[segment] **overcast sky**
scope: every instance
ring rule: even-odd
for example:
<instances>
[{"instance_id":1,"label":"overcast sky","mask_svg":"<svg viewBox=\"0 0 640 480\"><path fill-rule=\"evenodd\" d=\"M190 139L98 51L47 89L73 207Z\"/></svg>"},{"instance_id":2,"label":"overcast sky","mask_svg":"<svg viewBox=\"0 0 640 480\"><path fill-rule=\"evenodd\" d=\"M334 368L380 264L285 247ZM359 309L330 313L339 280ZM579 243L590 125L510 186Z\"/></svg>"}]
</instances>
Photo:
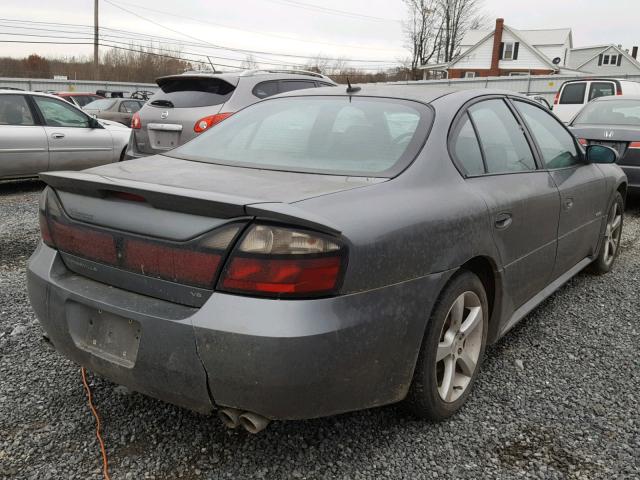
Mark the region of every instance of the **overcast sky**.
<instances>
[{"instance_id":1,"label":"overcast sky","mask_svg":"<svg viewBox=\"0 0 640 480\"><path fill-rule=\"evenodd\" d=\"M382 65L410 56L405 48L401 22L407 13L401 0L106 0L100 0L100 22L102 26L158 36L179 38L187 42L202 42L240 49L308 56L319 55L364 60L360 65ZM573 28L574 46L615 43L628 48L640 44L638 21L640 17L640 0L484 0L484 11L489 18L504 17L507 24L518 29ZM93 24L93 0L1 0L0 18L88 25ZM91 46L73 45L57 46L49 45L0 43L0 55L23 56L32 53L54 56L92 54ZM204 53L241 60L246 54L239 52L204 50L199 47L182 45L182 52ZM0 39L9 40L24 39L6 33L57 34L41 30L24 31L11 28L3 22L0 26ZM306 62L288 57L268 57L275 62ZM321 6L322 10L304 7L305 4ZM128 43L129 39L111 37L116 41ZM140 17L124 11L113 4L124 7ZM38 28L52 28L45 25L31 24ZM72 32L73 27L57 27ZM333 11L353 12L356 16ZM32 36L31 40L47 40ZM219 57L216 62L225 63Z\"/></svg>"}]
</instances>

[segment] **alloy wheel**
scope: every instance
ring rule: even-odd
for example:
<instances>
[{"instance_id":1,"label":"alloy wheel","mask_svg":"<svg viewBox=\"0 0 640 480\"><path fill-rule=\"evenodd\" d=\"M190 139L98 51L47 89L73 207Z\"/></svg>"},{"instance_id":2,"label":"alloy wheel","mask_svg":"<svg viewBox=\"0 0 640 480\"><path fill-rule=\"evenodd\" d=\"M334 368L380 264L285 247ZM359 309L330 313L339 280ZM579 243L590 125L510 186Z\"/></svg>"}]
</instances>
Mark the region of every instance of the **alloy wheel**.
<instances>
[{"instance_id":1,"label":"alloy wheel","mask_svg":"<svg viewBox=\"0 0 640 480\"><path fill-rule=\"evenodd\" d=\"M479 361L482 346L483 330L483 315L482 306L479 298L473 291L466 291L457 297L450 308L446 318L441 333L436 358L436 375L438 392L442 400L446 402L455 402L468 388Z\"/></svg>"},{"instance_id":2,"label":"alloy wheel","mask_svg":"<svg viewBox=\"0 0 640 480\"><path fill-rule=\"evenodd\" d=\"M618 203L619 202L613 202L606 227L604 242L603 249L604 247L604 262L608 265L613 261L618 251L619 247L622 229L622 212Z\"/></svg>"}]
</instances>

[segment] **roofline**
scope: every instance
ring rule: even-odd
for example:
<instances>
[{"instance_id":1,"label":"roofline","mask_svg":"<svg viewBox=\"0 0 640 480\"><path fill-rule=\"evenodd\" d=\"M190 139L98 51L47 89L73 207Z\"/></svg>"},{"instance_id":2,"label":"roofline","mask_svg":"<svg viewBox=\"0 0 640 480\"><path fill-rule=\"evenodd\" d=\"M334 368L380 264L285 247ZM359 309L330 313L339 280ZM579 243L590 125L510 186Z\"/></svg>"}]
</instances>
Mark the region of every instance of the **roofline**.
<instances>
[{"instance_id":1,"label":"roofline","mask_svg":"<svg viewBox=\"0 0 640 480\"><path fill-rule=\"evenodd\" d=\"M598 48L602 49L603 48L610 46L611 45L607 45L603 44L601 45L597 45L581 47L577 47L570 49L573 50L582 50Z\"/></svg>"},{"instance_id":2,"label":"roofline","mask_svg":"<svg viewBox=\"0 0 640 480\"><path fill-rule=\"evenodd\" d=\"M513 35L522 43L529 47L539 59L543 61L546 65L551 67L552 70L557 71L559 70L559 67L555 65L545 56L540 52L532 45L522 39L512 28L507 25L504 25L503 29L506 29Z\"/></svg>"},{"instance_id":3,"label":"roofline","mask_svg":"<svg viewBox=\"0 0 640 480\"><path fill-rule=\"evenodd\" d=\"M460 54L449 62L447 63L448 68L454 65L463 58L476 49L483 43L490 38L494 36L496 30L492 30L474 45L471 48Z\"/></svg>"},{"instance_id":4,"label":"roofline","mask_svg":"<svg viewBox=\"0 0 640 480\"><path fill-rule=\"evenodd\" d=\"M617 45L611 44L601 50L582 64L576 67L578 69L582 68L585 65L590 62L594 59L608 50L613 48L620 54L621 54L630 61L633 66L640 70L640 62L639 62L626 52L617 46Z\"/></svg>"}]
</instances>

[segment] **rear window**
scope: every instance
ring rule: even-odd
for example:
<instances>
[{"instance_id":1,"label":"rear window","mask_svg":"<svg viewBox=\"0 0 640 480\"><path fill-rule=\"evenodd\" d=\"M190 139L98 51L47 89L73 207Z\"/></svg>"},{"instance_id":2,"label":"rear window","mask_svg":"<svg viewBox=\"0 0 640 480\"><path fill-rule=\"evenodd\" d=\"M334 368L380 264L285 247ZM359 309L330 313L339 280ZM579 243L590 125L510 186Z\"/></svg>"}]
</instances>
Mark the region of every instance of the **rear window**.
<instances>
[{"instance_id":1,"label":"rear window","mask_svg":"<svg viewBox=\"0 0 640 480\"><path fill-rule=\"evenodd\" d=\"M222 104L228 100L236 87L221 79L215 78L182 78L176 77L162 80L158 82L160 89L152 98L150 105L166 108L183 108L213 106Z\"/></svg>"},{"instance_id":2,"label":"rear window","mask_svg":"<svg viewBox=\"0 0 640 480\"><path fill-rule=\"evenodd\" d=\"M586 124L605 125L628 125L640 127L640 101L636 100L609 100L605 101L598 101L587 104L581 112L577 116L572 125Z\"/></svg>"},{"instance_id":3,"label":"rear window","mask_svg":"<svg viewBox=\"0 0 640 480\"><path fill-rule=\"evenodd\" d=\"M586 82L581 82L579 83L575 83L565 84L561 96L559 104L580 104L584 103L584 99L586 88Z\"/></svg>"},{"instance_id":4,"label":"rear window","mask_svg":"<svg viewBox=\"0 0 640 480\"><path fill-rule=\"evenodd\" d=\"M268 100L246 108L188 143L171 151L168 155L179 158L228 165L287 171L387 177L396 175L413 160L419 151L431 126L433 115L429 108L419 103L401 100L361 97L320 97L306 96Z\"/></svg>"},{"instance_id":5,"label":"rear window","mask_svg":"<svg viewBox=\"0 0 640 480\"><path fill-rule=\"evenodd\" d=\"M101 100L96 100L86 104L84 108L88 110L107 110L111 108L115 104L116 100L114 99L99 99Z\"/></svg>"},{"instance_id":6,"label":"rear window","mask_svg":"<svg viewBox=\"0 0 640 480\"><path fill-rule=\"evenodd\" d=\"M589 93L589 101L595 98L598 98L604 96L611 96L615 95L615 87L613 83L609 82L592 82L590 86Z\"/></svg>"}]
</instances>

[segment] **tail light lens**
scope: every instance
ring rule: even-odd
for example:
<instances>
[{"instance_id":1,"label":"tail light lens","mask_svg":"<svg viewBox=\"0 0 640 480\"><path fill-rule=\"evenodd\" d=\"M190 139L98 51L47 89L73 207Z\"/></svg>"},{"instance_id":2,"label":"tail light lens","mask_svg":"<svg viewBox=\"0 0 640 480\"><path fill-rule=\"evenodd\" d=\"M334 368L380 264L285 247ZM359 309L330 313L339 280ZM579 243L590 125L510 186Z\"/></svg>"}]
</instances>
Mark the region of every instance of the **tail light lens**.
<instances>
[{"instance_id":1,"label":"tail light lens","mask_svg":"<svg viewBox=\"0 0 640 480\"><path fill-rule=\"evenodd\" d=\"M556 105L559 103L560 92L558 90L555 95L553 104Z\"/></svg>"},{"instance_id":2,"label":"tail light lens","mask_svg":"<svg viewBox=\"0 0 640 480\"><path fill-rule=\"evenodd\" d=\"M346 264L346 248L335 239L319 234L267 225L254 225L246 234L229 259L219 282L219 289L230 292L252 295L285 298L315 297L335 294L339 288Z\"/></svg>"},{"instance_id":3,"label":"tail light lens","mask_svg":"<svg viewBox=\"0 0 640 480\"><path fill-rule=\"evenodd\" d=\"M616 96L620 96L624 94L623 93L620 85L617 85L616 88Z\"/></svg>"},{"instance_id":4,"label":"tail light lens","mask_svg":"<svg viewBox=\"0 0 640 480\"><path fill-rule=\"evenodd\" d=\"M202 118L195 123L194 128L194 132L200 133L206 130L219 123L225 119L232 115L232 113L218 113L218 114L207 116Z\"/></svg>"},{"instance_id":5,"label":"tail light lens","mask_svg":"<svg viewBox=\"0 0 640 480\"><path fill-rule=\"evenodd\" d=\"M221 265L221 261L227 249L240 230L240 225L232 224L188 242L174 242L157 240L100 228L72 221L64 214L55 197L51 194L41 202L40 223L43 242L53 248L69 254L143 275L178 283L213 290ZM47 195L48 189L42 195Z\"/></svg>"},{"instance_id":6,"label":"tail light lens","mask_svg":"<svg viewBox=\"0 0 640 480\"><path fill-rule=\"evenodd\" d=\"M583 138L579 138L578 141L581 145L586 146L588 145L588 141L587 140Z\"/></svg>"},{"instance_id":7,"label":"tail light lens","mask_svg":"<svg viewBox=\"0 0 640 480\"><path fill-rule=\"evenodd\" d=\"M131 128L134 129L141 129L141 121L140 117L139 112L135 112L132 117L131 124Z\"/></svg>"},{"instance_id":8,"label":"tail light lens","mask_svg":"<svg viewBox=\"0 0 640 480\"><path fill-rule=\"evenodd\" d=\"M640 142L632 142L629 144L629 148L634 149L640 149Z\"/></svg>"}]
</instances>

